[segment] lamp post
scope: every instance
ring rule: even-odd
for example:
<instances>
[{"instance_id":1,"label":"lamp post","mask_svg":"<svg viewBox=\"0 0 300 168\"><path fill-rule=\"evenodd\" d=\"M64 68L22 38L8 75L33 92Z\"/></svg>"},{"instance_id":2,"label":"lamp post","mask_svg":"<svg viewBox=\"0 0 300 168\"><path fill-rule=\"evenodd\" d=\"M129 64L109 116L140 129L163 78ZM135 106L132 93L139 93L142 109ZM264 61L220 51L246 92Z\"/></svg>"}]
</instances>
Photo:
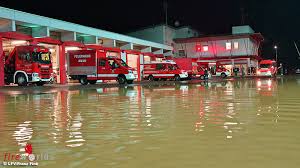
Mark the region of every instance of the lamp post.
<instances>
[{"instance_id":1,"label":"lamp post","mask_svg":"<svg viewBox=\"0 0 300 168\"><path fill-rule=\"evenodd\" d=\"M277 45L274 46L275 52L276 56L275 54L276 58L276 64L278 60L278 50L277 52L278 48Z\"/></svg>"}]
</instances>

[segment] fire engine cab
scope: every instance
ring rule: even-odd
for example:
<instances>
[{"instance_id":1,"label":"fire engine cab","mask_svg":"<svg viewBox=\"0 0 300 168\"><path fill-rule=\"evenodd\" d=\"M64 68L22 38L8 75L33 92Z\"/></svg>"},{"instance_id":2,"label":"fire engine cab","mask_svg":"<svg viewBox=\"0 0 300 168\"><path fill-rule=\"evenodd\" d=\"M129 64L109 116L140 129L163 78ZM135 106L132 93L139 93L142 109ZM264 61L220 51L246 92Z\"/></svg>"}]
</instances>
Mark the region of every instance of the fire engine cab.
<instances>
[{"instance_id":1,"label":"fire engine cab","mask_svg":"<svg viewBox=\"0 0 300 168\"><path fill-rule=\"evenodd\" d=\"M44 84L53 81L52 74L52 67L50 54L49 49L41 46L16 46L12 51L5 56L5 83L7 84L14 83L20 86L26 86L30 83L34 83L40 86L44 85Z\"/></svg>"},{"instance_id":2,"label":"fire engine cab","mask_svg":"<svg viewBox=\"0 0 300 168\"><path fill-rule=\"evenodd\" d=\"M257 76L262 76L273 77L277 75L277 65L276 61L272 60L263 60L259 63L259 67L257 71Z\"/></svg>"},{"instance_id":3,"label":"fire engine cab","mask_svg":"<svg viewBox=\"0 0 300 168\"><path fill-rule=\"evenodd\" d=\"M68 74L72 79L77 80L83 85L87 85L88 83L92 84L96 84L97 80L117 80L119 84L132 84L135 79L137 79L137 71L126 64L122 59L115 57L106 57L106 50L78 50L74 51L68 51L67 55L68 57Z\"/></svg>"},{"instance_id":4,"label":"fire engine cab","mask_svg":"<svg viewBox=\"0 0 300 168\"><path fill-rule=\"evenodd\" d=\"M188 73L184 70L180 69L175 62L171 61L164 61L162 62L153 62L145 64L144 65L144 78L149 80L152 81L156 81L160 79L164 80L169 79L174 79L175 81L179 81L182 79L188 78Z\"/></svg>"}]
</instances>

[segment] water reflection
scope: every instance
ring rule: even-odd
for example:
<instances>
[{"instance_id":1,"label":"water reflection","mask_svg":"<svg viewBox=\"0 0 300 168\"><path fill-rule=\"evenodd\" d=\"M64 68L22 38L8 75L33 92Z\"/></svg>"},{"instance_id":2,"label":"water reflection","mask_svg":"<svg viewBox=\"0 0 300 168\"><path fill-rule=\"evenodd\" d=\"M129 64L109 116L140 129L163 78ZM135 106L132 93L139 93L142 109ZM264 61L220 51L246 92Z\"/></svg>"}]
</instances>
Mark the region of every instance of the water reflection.
<instances>
[{"instance_id":1,"label":"water reflection","mask_svg":"<svg viewBox=\"0 0 300 168\"><path fill-rule=\"evenodd\" d=\"M1 143L1 149L14 152L15 144L23 150L23 145L29 142L38 150L50 149L56 157L55 163L45 162L46 166L53 167L63 163L68 167L72 163L77 167L92 167L106 165L132 167L137 166L131 162L138 162L138 166L145 165L143 161L148 162L147 157L155 160L154 164L160 160L168 160L169 165L160 162L160 167L176 167L179 162L176 158L173 163L166 156L183 157L191 163L196 163L195 159L204 158L201 163L207 163L206 166L215 161L210 156L230 150L239 159L239 152L247 151L254 152L252 148L270 141L265 141L270 139L277 140L279 133L287 134L286 129L294 134L297 127L293 125L289 128L283 127L282 123L289 125L292 121L296 121L298 116L297 111L300 107L298 94L299 90L297 80L266 79L229 80L217 82L202 82L177 84L103 88L94 88L74 90L70 89L61 89L56 92L35 94L9 95L0 94L0 133L3 139L13 139L14 143L8 140ZM266 154L272 154L272 148L267 146ZM259 157L266 157L261 152ZM227 160L231 157L223 155ZM98 159L101 151L101 159ZM230 167L228 163L225 167Z\"/></svg>"},{"instance_id":2,"label":"water reflection","mask_svg":"<svg viewBox=\"0 0 300 168\"><path fill-rule=\"evenodd\" d=\"M25 147L28 142L30 142L31 138L32 138L33 130L31 127L31 121L25 121L25 122L18 124L17 128L16 126L16 131L14 131L13 137L14 137L17 143L21 148L20 147L20 152L25 152Z\"/></svg>"}]
</instances>

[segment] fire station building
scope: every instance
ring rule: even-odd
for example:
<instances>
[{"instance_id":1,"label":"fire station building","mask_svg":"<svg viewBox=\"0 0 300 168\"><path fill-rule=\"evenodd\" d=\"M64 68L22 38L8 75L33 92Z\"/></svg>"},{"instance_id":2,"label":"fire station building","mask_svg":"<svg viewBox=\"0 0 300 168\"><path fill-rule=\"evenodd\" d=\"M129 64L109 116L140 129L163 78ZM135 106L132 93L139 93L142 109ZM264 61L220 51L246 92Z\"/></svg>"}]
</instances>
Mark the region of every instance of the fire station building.
<instances>
[{"instance_id":1,"label":"fire station building","mask_svg":"<svg viewBox=\"0 0 300 168\"><path fill-rule=\"evenodd\" d=\"M59 20L32 14L19 11L2 7L0 7L0 82L0 86L4 85L4 60L7 53L11 52L15 46L34 44L32 45L40 45L50 49L52 62L53 70L57 75L57 82L63 84L67 83L67 69L66 52L70 50L76 50L85 49L87 45L97 45L111 48L112 51L121 51L120 57L130 66L138 69L144 61L144 57L152 57L158 55L172 55L173 48L172 46L150 41L102 30ZM139 81L140 79L141 73L142 69L139 74ZM114 54L112 52L108 54Z\"/></svg>"},{"instance_id":2,"label":"fire station building","mask_svg":"<svg viewBox=\"0 0 300 168\"><path fill-rule=\"evenodd\" d=\"M214 69L218 66L222 66L231 71L235 68L241 70L243 69L246 75L251 75L258 66L258 62L261 58L260 57L260 45L263 40L263 36L259 33L255 33L249 26L238 26L232 28L232 34L228 35L202 36L203 37L185 38L175 39L175 57L197 58L204 66L206 64L212 71L214 74Z\"/></svg>"},{"instance_id":3,"label":"fire station building","mask_svg":"<svg viewBox=\"0 0 300 168\"><path fill-rule=\"evenodd\" d=\"M222 66L231 71L235 68L243 69L246 74L251 75L257 67L260 59L260 47L264 37L259 33L255 33L250 26L238 26L232 27L232 33L227 35L214 35L210 36L202 35L198 32L190 27L182 27L176 28L165 25L160 25L151 27L129 33L128 35L164 44L172 45L174 48L173 56L180 58L193 58L198 60L202 64L211 69L213 75L217 66Z\"/></svg>"}]
</instances>

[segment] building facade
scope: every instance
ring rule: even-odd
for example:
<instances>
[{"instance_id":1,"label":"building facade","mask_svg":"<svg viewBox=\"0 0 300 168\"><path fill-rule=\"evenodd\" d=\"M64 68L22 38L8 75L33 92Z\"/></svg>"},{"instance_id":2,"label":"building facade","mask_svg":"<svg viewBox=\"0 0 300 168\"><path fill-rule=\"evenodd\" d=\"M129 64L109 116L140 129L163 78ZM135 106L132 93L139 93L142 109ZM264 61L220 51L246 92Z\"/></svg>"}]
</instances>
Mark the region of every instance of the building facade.
<instances>
[{"instance_id":1,"label":"building facade","mask_svg":"<svg viewBox=\"0 0 300 168\"><path fill-rule=\"evenodd\" d=\"M85 26L47 17L32 14L20 11L2 7L0 7L0 60L4 60L5 56L3 53L11 52L14 47L18 45L28 45L34 41L38 45L44 46L50 49L52 62L54 71L58 74L58 82L62 84L67 83L66 72L66 59L65 55L68 50L83 49L90 44L121 49L122 51L122 59L130 65L138 66L138 65L143 63L143 59L146 52L147 55L156 54L163 55L161 54L171 55L173 50L172 46L161 43L151 41L120 34L103 30ZM4 85L4 61L0 61L0 86ZM133 55L135 62L131 62ZM133 52L136 54L128 54Z\"/></svg>"},{"instance_id":2,"label":"building facade","mask_svg":"<svg viewBox=\"0 0 300 168\"><path fill-rule=\"evenodd\" d=\"M158 25L145 28L138 30L133 32L127 33L127 35L138 38L154 42L172 46L175 44L174 39L181 38L186 38L197 37L199 36L199 32L192 28L188 26L180 27L176 28L168 25L162 24L160 25Z\"/></svg>"},{"instance_id":3,"label":"building facade","mask_svg":"<svg viewBox=\"0 0 300 168\"><path fill-rule=\"evenodd\" d=\"M203 36L197 31L189 27L174 28L166 25L158 25L133 32L128 34L128 35L155 42L173 46L174 48L172 56L176 57L197 59L212 70L213 75L214 74L217 66L222 66L231 71L232 73L234 69L238 69L240 73L244 73L249 75L253 74L258 65L258 61L260 60L260 51L261 43L263 40L263 36L259 33L255 33L253 29L249 26L238 26L232 27L232 33L227 35L221 35Z\"/></svg>"},{"instance_id":4,"label":"building facade","mask_svg":"<svg viewBox=\"0 0 300 168\"><path fill-rule=\"evenodd\" d=\"M175 39L174 53L174 57L194 58L198 59L198 61L208 65L209 68L216 69L217 66L222 66L231 71L232 72L236 69L241 73L251 75L255 70L258 66L258 62L261 58L260 57L260 48L263 38L260 33L256 33L248 26L240 26L232 28L232 34L228 35L205 36L193 38L183 38Z\"/></svg>"}]
</instances>

